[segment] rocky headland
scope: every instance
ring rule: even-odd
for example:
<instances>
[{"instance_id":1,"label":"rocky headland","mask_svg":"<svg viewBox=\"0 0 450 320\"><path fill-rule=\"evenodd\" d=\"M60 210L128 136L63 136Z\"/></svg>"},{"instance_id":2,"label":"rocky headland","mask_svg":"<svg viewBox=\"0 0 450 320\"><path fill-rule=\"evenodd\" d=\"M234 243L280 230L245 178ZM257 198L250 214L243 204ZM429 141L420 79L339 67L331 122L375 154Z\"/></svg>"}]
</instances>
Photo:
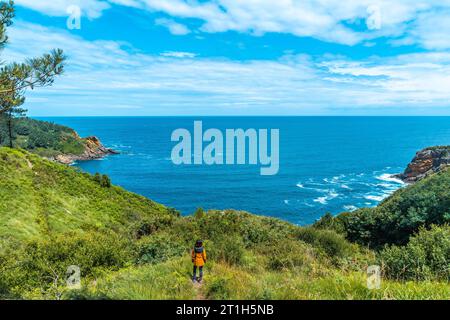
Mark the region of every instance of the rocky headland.
<instances>
[{"instance_id":1,"label":"rocky headland","mask_svg":"<svg viewBox=\"0 0 450 320\"><path fill-rule=\"evenodd\" d=\"M430 147L417 152L415 156L404 172L400 174L393 176L398 178L407 183L413 183L418 181L434 173L441 171L446 167L450 165L450 146L437 146L433 147Z\"/></svg>"},{"instance_id":2,"label":"rocky headland","mask_svg":"<svg viewBox=\"0 0 450 320\"><path fill-rule=\"evenodd\" d=\"M84 151L80 154L74 155L76 154L61 154L54 156L51 160L64 164L71 164L77 161L84 161L100 159L104 157L109 155L118 154L118 152L112 149L105 147L97 137L93 136L82 139L84 144Z\"/></svg>"}]
</instances>

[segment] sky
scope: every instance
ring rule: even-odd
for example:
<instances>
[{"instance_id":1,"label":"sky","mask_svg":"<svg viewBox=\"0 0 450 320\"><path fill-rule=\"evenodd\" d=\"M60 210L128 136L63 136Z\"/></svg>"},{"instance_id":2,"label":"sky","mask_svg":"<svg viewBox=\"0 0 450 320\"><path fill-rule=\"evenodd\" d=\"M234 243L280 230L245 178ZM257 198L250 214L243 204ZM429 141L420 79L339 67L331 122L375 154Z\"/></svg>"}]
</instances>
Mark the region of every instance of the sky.
<instances>
[{"instance_id":1,"label":"sky","mask_svg":"<svg viewBox=\"0 0 450 320\"><path fill-rule=\"evenodd\" d=\"M226 115L450 115L450 0L410 1L406 0L117 0L16 0L16 16L14 25L8 30L9 44L1 53L2 62L20 61L43 54L54 48L62 48L68 58L65 74L56 80L52 87L28 91L25 105L31 116L107 116Z\"/></svg>"}]
</instances>

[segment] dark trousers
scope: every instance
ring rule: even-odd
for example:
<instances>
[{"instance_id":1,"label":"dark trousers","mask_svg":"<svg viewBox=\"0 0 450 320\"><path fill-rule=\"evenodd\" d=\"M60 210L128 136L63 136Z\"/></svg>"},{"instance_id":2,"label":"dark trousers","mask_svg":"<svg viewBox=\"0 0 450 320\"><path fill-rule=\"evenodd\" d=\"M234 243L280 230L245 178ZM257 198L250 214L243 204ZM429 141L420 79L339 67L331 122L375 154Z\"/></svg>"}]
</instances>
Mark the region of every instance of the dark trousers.
<instances>
[{"instance_id":1,"label":"dark trousers","mask_svg":"<svg viewBox=\"0 0 450 320\"><path fill-rule=\"evenodd\" d=\"M193 279L196 279L197 267L199 270L199 279L202 279L203 275L203 266L200 266L198 267L194 265L193 268Z\"/></svg>"}]
</instances>

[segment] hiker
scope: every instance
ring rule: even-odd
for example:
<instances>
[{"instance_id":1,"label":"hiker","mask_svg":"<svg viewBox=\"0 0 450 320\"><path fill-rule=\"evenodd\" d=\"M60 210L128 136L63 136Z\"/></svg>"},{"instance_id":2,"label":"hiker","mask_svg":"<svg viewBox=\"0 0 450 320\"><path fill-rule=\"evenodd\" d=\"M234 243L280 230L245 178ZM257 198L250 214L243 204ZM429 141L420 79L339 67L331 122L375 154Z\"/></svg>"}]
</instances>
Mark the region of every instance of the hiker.
<instances>
[{"instance_id":1,"label":"hiker","mask_svg":"<svg viewBox=\"0 0 450 320\"><path fill-rule=\"evenodd\" d=\"M195 245L191 253L192 261L193 265L194 263L193 270L193 276L192 280L193 282L197 280L199 283L202 281L203 273L203 267L206 262L206 253L202 240L197 240ZM199 276L198 278L196 277L197 269L198 268L199 270Z\"/></svg>"}]
</instances>

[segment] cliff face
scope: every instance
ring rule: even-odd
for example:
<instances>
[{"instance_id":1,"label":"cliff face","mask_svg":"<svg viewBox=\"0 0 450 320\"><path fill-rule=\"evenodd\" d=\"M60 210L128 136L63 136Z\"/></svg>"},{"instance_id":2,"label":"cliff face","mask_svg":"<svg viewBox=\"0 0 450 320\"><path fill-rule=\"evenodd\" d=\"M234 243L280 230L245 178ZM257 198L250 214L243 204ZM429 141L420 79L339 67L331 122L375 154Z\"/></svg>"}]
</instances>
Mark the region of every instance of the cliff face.
<instances>
[{"instance_id":1,"label":"cliff face","mask_svg":"<svg viewBox=\"0 0 450 320\"><path fill-rule=\"evenodd\" d=\"M82 161L99 159L112 154L117 154L117 152L111 149L104 147L98 138L93 136L83 139L85 147L84 152L78 155L66 154L61 154L54 157L54 160L60 163L66 164L70 164L76 161Z\"/></svg>"},{"instance_id":2,"label":"cliff face","mask_svg":"<svg viewBox=\"0 0 450 320\"><path fill-rule=\"evenodd\" d=\"M408 183L413 183L418 181L430 175L430 174L438 172L450 164L450 146L440 146L436 147L427 148L416 153L416 155L412 161L408 166L404 173L395 176Z\"/></svg>"}]
</instances>

